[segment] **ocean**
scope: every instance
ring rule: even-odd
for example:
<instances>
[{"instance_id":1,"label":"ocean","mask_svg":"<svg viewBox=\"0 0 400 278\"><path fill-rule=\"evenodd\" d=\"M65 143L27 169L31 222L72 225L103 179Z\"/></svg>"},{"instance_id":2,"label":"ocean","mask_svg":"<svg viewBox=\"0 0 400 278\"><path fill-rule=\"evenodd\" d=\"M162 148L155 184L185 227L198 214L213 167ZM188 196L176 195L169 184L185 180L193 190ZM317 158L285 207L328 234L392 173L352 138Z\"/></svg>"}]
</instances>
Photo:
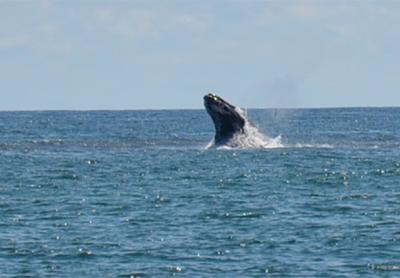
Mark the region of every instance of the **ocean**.
<instances>
[{"instance_id":1,"label":"ocean","mask_svg":"<svg viewBox=\"0 0 400 278\"><path fill-rule=\"evenodd\" d=\"M334 109L250 109L247 113L251 121L267 138L279 138L280 146L271 148L247 148L231 149L207 148L214 135L213 123L204 110L120 111L70 112L66 111L0 112L0 277L163 277L167 276L204 277L400 277L400 108L340 108Z\"/></svg>"}]
</instances>

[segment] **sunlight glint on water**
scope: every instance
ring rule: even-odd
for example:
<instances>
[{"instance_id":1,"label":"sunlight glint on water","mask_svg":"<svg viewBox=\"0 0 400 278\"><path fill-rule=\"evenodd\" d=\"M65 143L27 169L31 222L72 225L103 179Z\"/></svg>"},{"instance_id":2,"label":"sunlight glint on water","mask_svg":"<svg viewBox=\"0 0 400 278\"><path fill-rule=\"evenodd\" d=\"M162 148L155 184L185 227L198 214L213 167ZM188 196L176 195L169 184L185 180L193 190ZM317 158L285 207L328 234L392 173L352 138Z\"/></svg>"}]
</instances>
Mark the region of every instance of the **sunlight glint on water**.
<instances>
[{"instance_id":1,"label":"sunlight glint on water","mask_svg":"<svg viewBox=\"0 0 400 278\"><path fill-rule=\"evenodd\" d=\"M399 277L400 173L400 109L366 109L248 110L248 116L258 129L256 134L267 134L267 139L278 138L282 147L275 148L203 149L214 136L213 124L205 111L189 111L0 112L0 277L160 277L172 275L194 277L255 277L264 276L287 277Z\"/></svg>"}]
</instances>

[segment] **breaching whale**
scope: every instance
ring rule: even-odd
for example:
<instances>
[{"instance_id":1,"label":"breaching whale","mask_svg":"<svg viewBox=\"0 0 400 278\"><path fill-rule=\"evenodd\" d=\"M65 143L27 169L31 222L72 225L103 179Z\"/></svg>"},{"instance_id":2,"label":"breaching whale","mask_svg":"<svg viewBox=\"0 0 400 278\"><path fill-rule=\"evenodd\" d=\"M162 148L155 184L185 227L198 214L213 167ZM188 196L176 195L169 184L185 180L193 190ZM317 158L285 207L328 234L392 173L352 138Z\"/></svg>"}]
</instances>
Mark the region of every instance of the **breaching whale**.
<instances>
[{"instance_id":1,"label":"breaching whale","mask_svg":"<svg viewBox=\"0 0 400 278\"><path fill-rule=\"evenodd\" d=\"M214 124L215 130L215 134L213 142L208 147L214 146L218 147L237 148L271 148L282 147L279 136L275 138L270 138L261 133L254 125L249 122L245 114L241 109L229 103L213 93L210 93L204 96L204 105Z\"/></svg>"},{"instance_id":2,"label":"breaching whale","mask_svg":"<svg viewBox=\"0 0 400 278\"><path fill-rule=\"evenodd\" d=\"M215 130L214 143L216 145L223 145L230 141L235 135L241 134L245 134L245 129L244 129L246 121L244 117L236 107L224 100L220 97L214 94L210 93L204 96L204 105L208 113L212 119L214 123Z\"/></svg>"}]
</instances>

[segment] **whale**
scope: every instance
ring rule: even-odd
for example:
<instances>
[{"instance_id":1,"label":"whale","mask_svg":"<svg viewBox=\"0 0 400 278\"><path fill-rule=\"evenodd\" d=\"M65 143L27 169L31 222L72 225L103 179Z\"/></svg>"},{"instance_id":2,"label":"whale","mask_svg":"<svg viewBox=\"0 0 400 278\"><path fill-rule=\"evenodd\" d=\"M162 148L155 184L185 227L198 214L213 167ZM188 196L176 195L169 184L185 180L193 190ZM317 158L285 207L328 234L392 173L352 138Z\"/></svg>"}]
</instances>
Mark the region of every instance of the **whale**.
<instances>
[{"instance_id":1,"label":"whale","mask_svg":"<svg viewBox=\"0 0 400 278\"><path fill-rule=\"evenodd\" d=\"M226 144L232 140L236 136L245 134L245 128L246 120L240 110L220 97L212 93L210 93L204 96L204 105L206 109L214 124L215 129L214 144L217 146Z\"/></svg>"}]
</instances>

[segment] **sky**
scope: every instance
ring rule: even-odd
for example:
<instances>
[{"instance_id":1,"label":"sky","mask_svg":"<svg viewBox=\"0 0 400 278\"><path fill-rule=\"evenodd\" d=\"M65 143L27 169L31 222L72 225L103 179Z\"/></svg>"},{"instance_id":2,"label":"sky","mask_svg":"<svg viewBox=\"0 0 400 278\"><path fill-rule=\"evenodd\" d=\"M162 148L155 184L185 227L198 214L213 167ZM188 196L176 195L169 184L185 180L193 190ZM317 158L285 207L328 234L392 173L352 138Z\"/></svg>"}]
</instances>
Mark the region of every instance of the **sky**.
<instances>
[{"instance_id":1,"label":"sky","mask_svg":"<svg viewBox=\"0 0 400 278\"><path fill-rule=\"evenodd\" d=\"M0 110L75 110L114 109L196 109L203 107L203 94L214 92L236 105L248 108L382 106L400 106L400 1L381 0L377 1L325 0L318 1L202 0L167 1L113 0L0 0Z\"/></svg>"}]
</instances>

